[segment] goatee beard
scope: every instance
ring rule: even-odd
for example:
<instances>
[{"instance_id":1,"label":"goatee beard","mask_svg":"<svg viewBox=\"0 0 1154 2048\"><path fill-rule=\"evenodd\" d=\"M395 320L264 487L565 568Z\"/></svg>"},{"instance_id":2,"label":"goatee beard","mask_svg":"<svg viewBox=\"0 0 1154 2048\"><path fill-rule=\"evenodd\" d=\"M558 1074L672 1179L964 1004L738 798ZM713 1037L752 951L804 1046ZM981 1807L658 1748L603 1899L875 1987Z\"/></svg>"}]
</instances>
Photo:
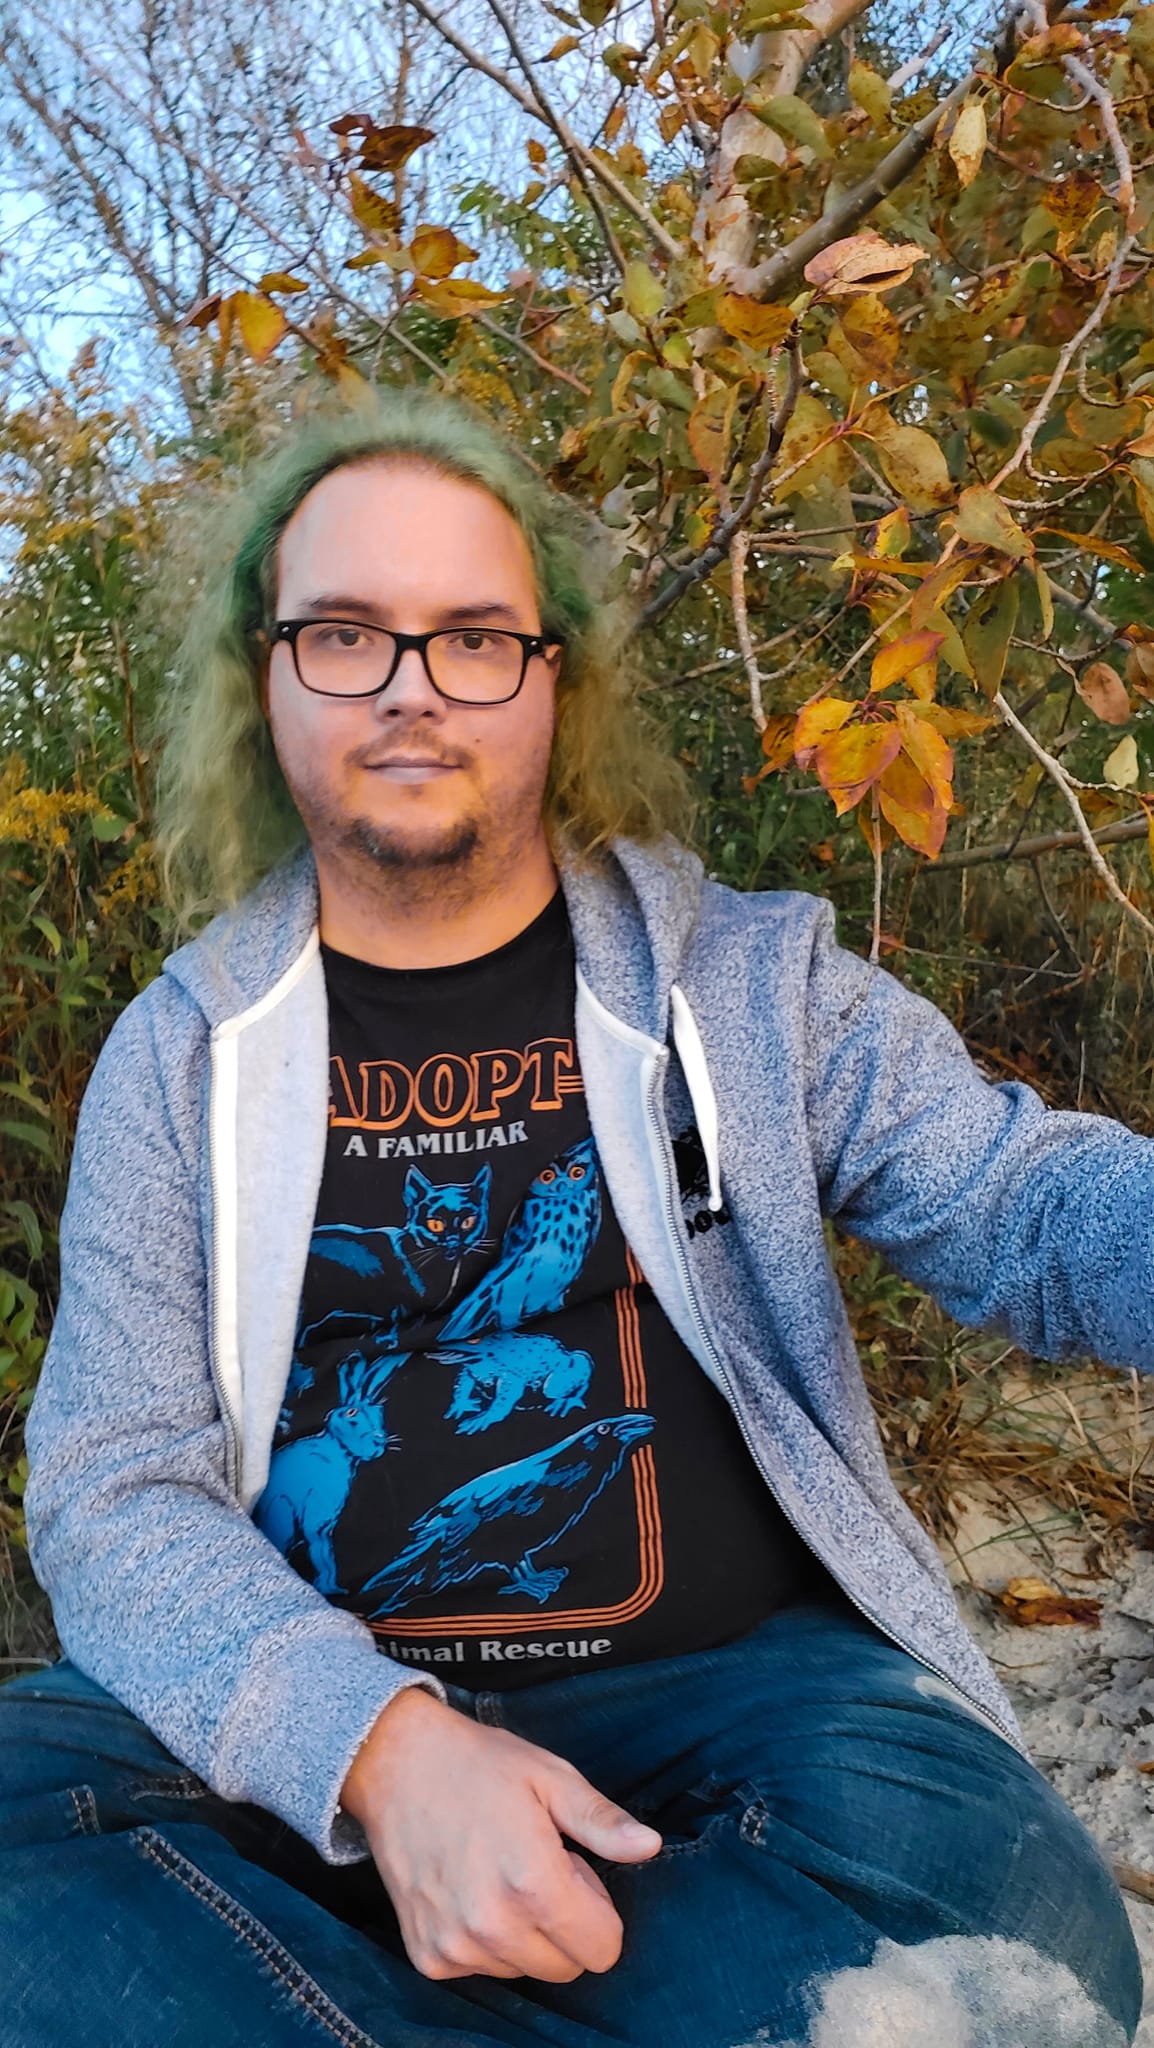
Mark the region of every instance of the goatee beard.
<instances>
[{"instance_id":1,"label":"goatee beard","mask_svg":"<svg viewBox=\"0 0 1154 2048\"><path fill-rule=\"evenodd\" d=\"M421 875L440 870L466 867L477 852L480 842L480 829L476 818L463 818L442 837L420 844L362 817L348 822L336 837L342 849L362 861L368 861L380 872L395 878L410 875L415 880Z\"/></svg>"}]
</instances>

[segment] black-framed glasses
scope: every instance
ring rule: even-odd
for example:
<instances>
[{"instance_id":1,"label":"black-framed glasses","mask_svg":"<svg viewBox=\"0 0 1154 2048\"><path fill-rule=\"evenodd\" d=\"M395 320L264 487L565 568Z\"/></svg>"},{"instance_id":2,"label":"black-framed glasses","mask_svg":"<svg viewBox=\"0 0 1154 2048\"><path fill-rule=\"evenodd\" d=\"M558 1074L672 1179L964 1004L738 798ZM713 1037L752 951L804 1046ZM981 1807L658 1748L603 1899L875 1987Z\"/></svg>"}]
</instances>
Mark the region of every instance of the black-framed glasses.
<instances>
[{"instance_id":1,"label":"black-framed glasses","mask_svg":"<svg viewBox=\"0 0 1154 2048\"><path fill-rule=\"evenodd\" d=\"M465 625L418 634L405 634L355 621L309 618L276 621L270 643L288 642L299 681L309 691L332 697L364 698L381 694L391 683L402 655L410 648L420 653L430 683L441 696L453 702L496 705L511 700L522 688L529 661L560 642L504 629Z\"/></svg>"}]
</instances>

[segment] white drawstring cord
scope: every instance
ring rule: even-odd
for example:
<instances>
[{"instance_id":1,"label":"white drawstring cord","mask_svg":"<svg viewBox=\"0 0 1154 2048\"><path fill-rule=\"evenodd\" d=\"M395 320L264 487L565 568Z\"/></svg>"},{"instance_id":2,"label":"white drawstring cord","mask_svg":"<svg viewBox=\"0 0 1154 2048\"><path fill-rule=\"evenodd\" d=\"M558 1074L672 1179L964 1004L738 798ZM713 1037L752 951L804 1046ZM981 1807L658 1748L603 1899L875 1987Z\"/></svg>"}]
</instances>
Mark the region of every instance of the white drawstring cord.
<instances>
[{"instance_id":1,"label":"white drawstring cord","mask_svg":"<svg viewBox=\"0 0 1154 2048\"><path fill-rule=\"evenodd\" d=\"M724 1206L720 1183L719 1119L716 1095L708 1068L701 1034L688 1002L681 988L674 983L670 992L674 1044L685 1076L705 1157L708 1176L708 1206L711 1211L718 1211Z\"/></svg>"}]
</instances>

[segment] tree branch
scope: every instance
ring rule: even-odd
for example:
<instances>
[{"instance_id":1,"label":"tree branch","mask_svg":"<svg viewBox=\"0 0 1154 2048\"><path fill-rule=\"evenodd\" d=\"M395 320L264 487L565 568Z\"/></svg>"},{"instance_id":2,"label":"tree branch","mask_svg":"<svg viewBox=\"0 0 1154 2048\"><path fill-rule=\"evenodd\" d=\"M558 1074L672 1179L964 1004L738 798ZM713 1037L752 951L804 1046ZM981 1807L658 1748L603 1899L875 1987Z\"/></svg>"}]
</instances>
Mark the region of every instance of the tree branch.
<instances>
[{"instance_id":1,"label":"tree branch","mask_svg":"<svg viewBox=\"0 0 1154 2048\"><path fill-rule=\"evenodd\" d=\"M1058 759L1044 748L1010 706L1000 689L992 700L1002 719L1016 734L1060 791L1074 818L1078 837L1085 849L1095 870L1107 891L1131 919L1154 938L1154 923L1131 902L1102 854L1079 801L1075 784Z\"/></svg>"},{"instance_id":2,"label":"tree branch","mask_svg":"<svg viewBox=\"0 0 1154 2048\"><path fill-rule=\"evenodd\" d=\"M581 142L562 117L557 116L554 129L571 159L584 165L646 230L654 244L671 260L682 255L679 245L642 201L638 199L618 176ZM554 125L542 107L508 75L467 42L424 0L410 0L413 7L471 67L497 84L532 118L547 126Z\"/></svg>"},{"instance_id":3,"label":"tree branch","mask_svg":"<svg viewBox=\"0 0 1154 2048\"><path fill-rule=\"evenodd\" d=\"M746 490L738 506L719 522L712 537L700 554L678 571L640 614L636 623L640 627L652 624L669 610L690 587L705 579L725 556L735 535L744 527L756 508L762 487L780 447L801 391L802 369L799 339L795 330L785 344L790 366L786 392L768 424L766 444L751 470Z\"/></svg>"}]
</instances>

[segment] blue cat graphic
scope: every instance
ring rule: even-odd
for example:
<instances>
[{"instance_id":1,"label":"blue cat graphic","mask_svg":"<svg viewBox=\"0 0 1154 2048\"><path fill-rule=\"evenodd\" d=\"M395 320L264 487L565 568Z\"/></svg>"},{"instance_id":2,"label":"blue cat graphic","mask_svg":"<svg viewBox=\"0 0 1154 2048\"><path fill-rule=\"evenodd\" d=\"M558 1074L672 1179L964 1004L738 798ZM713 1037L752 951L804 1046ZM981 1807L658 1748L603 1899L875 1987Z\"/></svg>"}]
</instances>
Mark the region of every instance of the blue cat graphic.
<instances>
[{"instance_id":1,"label":"blue cat graphic","mask_svg":"<svg viewBox=\"0 0 1154 2048\"><path fill-rule=\"evenodd\" d=\"M408 1167L403 1188L406 1220L399 1226L320 1225L313 1230L309 1256L339 1265L361 1278L386 1281L391 1293L412 1297L415 1305L425 1305L446 1265L452 1269L442 1298L450 1297L468 1254L486 1249L492 1169L486 1162L471 1183L435 1185L415 1166Z\"/></svg>"},{"instance_id":2,"label":"blue cat graphic","mask_svg":"<svg viewBox=\"0 0 1154 2048\"><path fill-rule=\"evenodd\" d=\"M272 1453L268 1482L253 1510L253 1520L286 1557L299 1545L308 1553L309 1575L319 1591L331 1597L345 1592L337 1575L334 1546L335 1534L358 1469L398 1445L389 1433L380 1394L386 1381L405 1361L407 1354L388 1354L383 1360L368 1361L358 1352L343 1361L338 1371L339 1400L319 1432L284 1445Z\"/></svg>"},{"instance_id":3,"label":"blue cat graphic","mask_svg":"<svg viewBox=\"0 0 1154 2048\"><path fill-rule=\"evenodd\" d=\"M580 1272L599 1229L601 1220L600 1178L593 1138L579 1140L537 1174L507 1229L496 1262L447 1317L441 1333L444 1339L466 1338L493 1330L515 1330L529 1319L557 1310Z\"/></svg>"},{"instance_id":4,"label":"blue cat graphic","mask_svg":"<svg viewBox=\"0 0 1154 2048\"><path fill-rule=\"evenodd\" d=\"M480 1475L452 1491L412 1523L408 1545L362 1586L359 1599L379 1594L371 1619L394 1615L414 1601L469 1582L488 1572L505 1577L500 1594L545 1603L568 1577L568 1567L541 1565L534 1560L570 1532L621 1470L629 1456L654 1430L654 1417L641 1411L631 1411L587 1425L552 1447Z\"/></svg>"},{"instance_id":5,"label":"blue cat graphic","mask_svg":"<svg viewBox=\"0 0 1154 2048\"><path fill-rule=\"evenodd\" d=\"M543 1408L550 1416L562 1416L584 1405L594 1363L588 1352L570 1350L552 1337L536 1334L500 1333L469 1341L463 1350L438 1350L435 1355L443 1362L459 1368L446 1418L458 1424L457 1434L476 1434L509 1417L517 1408Z\"/></svg>"}]
</instances>

